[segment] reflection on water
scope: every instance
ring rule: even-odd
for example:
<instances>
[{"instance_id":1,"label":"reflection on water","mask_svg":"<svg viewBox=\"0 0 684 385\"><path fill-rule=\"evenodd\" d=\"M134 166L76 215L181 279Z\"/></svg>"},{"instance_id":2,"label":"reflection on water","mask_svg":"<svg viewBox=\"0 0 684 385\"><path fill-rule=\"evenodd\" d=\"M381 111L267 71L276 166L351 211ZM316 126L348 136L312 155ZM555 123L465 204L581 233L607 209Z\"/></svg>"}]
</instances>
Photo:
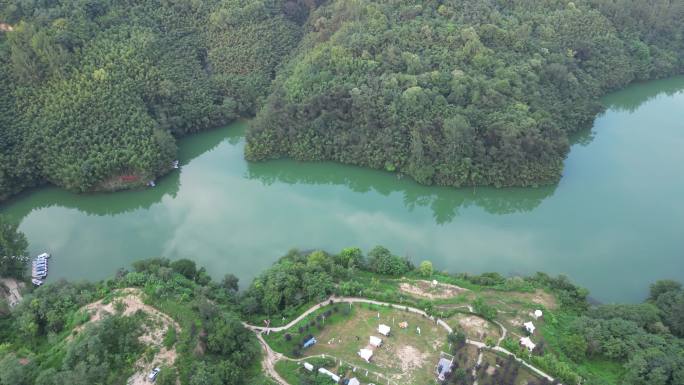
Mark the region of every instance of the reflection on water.
<instances>
[{"instance_id":1,"label":"reflection on water","mask_svg":"<svg viewBox=\"0 0 684 385\"><path fill-rule=\"evenodd\" d=\"M681 92L684 87L684 76L677 77L652 81L642 83L635 85L630 88L613 93L604 98L604 103L607 108L618 111L623 111L634 112L643 104L657 97L668 96L672 96ZM636 87L638 87L639 92L631 92Z\"/></svg>"},{"instance_id":2,"label":"reflection on water","mask_svg":"<svg viewBox=\"0 0 684 385\"><path fill-rule=\"evenodd\" d=\"M248 163L247 178L257 179L267 186L275 183L317 185L327 185L346 186L351 192L360 193L375 192L383 196L388 196L394 193L400 194L405 207L412 210L418 206L429 207L436 222L442 224L452 221L458 214L461 207L479 206L490 214L506 214L529 211L536 207L555 190L555 186L536 188L508 188L504 189L484 188L472 188L458 189L420 185L407 178L399 178L394 174L351 166L322 162L318 163L287 160L279 160L261 163Z\"/></svg>"},{"instance_id":3,"label":"reflection on water","mask_svg":"<svg viewBox=\"0 0 684 385\"><path fill-rule=\"evenodd\" d=\"M680 258L684 253L680 230L684 227L684 206L679 203L684 193L684 179L678 165L684 162L683 93L673 91L684 88L684 77L633 86L604 99L610 109L597 118L594 129L576 133L561 183L541 188L461 189L422 186L391 173L331 163L303 163L287 160L248 164L243 158L245 121L185 138L179 141L181 168L158 180L157 187L126 192L76 195L57 188L34 189L0 207L1 212L16 220L29 239L32 254L48 249L55 257L49 278L100 279L137 259L155 256L194 258L217 278L230 271L241 278L243 285L292 247L319 248L334 251L353 245L367 250L380 243L415 260L431 259L438 268L452 271L518 273L565 273L603 300L640 301L649 283L660 278L684 279Z\"/></svg>"}]
</instances>

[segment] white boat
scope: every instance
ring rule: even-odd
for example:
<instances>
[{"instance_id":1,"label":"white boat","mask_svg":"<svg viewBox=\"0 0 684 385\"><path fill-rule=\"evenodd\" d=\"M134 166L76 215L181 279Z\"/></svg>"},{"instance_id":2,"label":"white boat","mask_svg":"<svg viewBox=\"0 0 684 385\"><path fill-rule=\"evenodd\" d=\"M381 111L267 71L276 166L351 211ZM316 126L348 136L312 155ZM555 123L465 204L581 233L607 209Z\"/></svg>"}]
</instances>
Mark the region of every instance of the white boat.
<instances>
[{"instance_id":1,"label":"white boat","mask_svg":"<svg viewBox=\"0 0 684 385\"><path fill-rule=\"evenodd\" d=\"M178 169L179 167L179 162L178 160L174 160L172 163L172 167L175 169Z\"/></svg>"},{"instance_id":2,"label":"white boat","mask_svg":"<svg viewBox=\"0 0 684 385\"><path fill-rule=\"evenodd\" d=\"M43 258L47 259L51 257L52 256L48 253L43 253L39 255L35 258L39 259Z\"/></svg>"}]
</instances>

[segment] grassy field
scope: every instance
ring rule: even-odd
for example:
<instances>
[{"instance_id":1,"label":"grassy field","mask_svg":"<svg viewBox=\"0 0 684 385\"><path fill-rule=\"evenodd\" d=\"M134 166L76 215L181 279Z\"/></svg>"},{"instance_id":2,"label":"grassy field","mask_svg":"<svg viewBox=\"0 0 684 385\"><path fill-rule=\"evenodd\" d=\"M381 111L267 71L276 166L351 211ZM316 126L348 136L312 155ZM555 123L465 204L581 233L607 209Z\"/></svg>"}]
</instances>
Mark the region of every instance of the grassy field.
<instances>
[{"instance_id":1,"label":"grassy field","mask_svg":"<svg viewBox=\"0 0 684 385\"><path fill-rule=\"evenodd\" d=\"M401 309L363 304L353 304L349 310L333 312L321 330L317 326L309 327L309 331L297 332L303 323L311 325L311 321L304 321L293 327L291 331L276 333L266 336L268 343L276 350L289 355L291 350L301 341L302 335L312 334L319 340L317 344L303 351L303 357L326 355L342 360L349 369L357 368L356 377L365 377L367 369L369 379L377 383L378 379L372 373L376 372L400 384L432 384L435 380L434 369L441 352L448 350L447 331L428 319ZM369 339L370 335L382 337L384 344L379 348L374 348L374 356L368 364L356 354L360 349L369 347ZM377 331L377 326L382 323L392 326L392 334L388 337L381 336ZM399 322L407 322L409 327L405 329L398 328ZM330 310L329 306L320 310L317 314ZM349 308L349 304L338 304L337 306ZM292 336L289 342L285 336L288 332ZM421 328L421 335L417 334L417 327ZM310 318L315 320L317 315L313 314Z\"/></svg>"}]
</instances>

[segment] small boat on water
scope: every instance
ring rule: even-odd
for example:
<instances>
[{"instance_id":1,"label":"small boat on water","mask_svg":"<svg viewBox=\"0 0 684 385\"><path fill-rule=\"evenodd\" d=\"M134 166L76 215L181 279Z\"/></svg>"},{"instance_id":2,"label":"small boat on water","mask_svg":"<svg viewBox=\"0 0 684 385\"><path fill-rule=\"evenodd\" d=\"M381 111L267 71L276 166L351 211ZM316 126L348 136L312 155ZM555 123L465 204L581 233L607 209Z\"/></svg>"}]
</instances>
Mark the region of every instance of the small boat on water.
<instances>
[{"instance_id":1,"label":"small boat on water","mask_svg":"<svg viewBox=\"0 0 684 385\"><path fill-rule=\"evenodd\" d=\"M174 160L172 163L172 168L174 169L178 169L179 167L179 162L178 160Z\"/></svg>"}]
</instances>

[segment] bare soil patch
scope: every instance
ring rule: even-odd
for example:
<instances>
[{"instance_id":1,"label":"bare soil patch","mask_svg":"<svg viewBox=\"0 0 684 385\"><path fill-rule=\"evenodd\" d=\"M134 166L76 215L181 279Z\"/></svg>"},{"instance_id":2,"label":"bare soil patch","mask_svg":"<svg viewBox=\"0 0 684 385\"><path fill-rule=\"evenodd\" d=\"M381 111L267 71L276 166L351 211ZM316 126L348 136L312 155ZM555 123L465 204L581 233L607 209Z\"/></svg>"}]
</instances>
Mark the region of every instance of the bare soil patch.
<instances>
[{"instance_id":1,"label":"bare soil patch","mask_svg":"<svg viewBox=\"0 0 684 385\"><path fill-rule=\"evenodd\" d=\"M418 281L402 282L399 286L401 291L415 296L432 299L443 299L452 298L468 290L455 285L441 283L437 283L435 286L431 281L417 280Z\"/></svg>"},{"instance_id":2,"label":"bare soil patch","mask_svg":"<svg viewBox=\"0 0 684 385\"><path fill-rule=\"evenodd\" d=\"M421 353L421 351L410 345L406 345L399 348L396 352L399 359L401 363L401 368L404 372L418 368L423 368L426 360L429 356L429 354Z\"/></svg>"},{"instance_id":3,"label":"bare soil patch","mask_svg":"<svg viewBox=\"0 0 684 385\"><path fill-rule=\"evenodd\" d=\"M6 300L10 307L14 307L22 300L22 296L20 290L24 287L24 283L12 278L2 278L0 281L0 295Z\"/></svg>"},{"instance_id":4,"label":"bare soil patch","mask_svg":"<svg viewBox=\"0 0 684 385\"><path fill-rule=\"evenodd\" d=\"M478 316L468 314L458 313L448 319L450 325L460 327L469 339L481 342L485 342L486 338L493 338L494 340L498 340L502 334L499 326Z\"/></svg>"}]
</instances>

